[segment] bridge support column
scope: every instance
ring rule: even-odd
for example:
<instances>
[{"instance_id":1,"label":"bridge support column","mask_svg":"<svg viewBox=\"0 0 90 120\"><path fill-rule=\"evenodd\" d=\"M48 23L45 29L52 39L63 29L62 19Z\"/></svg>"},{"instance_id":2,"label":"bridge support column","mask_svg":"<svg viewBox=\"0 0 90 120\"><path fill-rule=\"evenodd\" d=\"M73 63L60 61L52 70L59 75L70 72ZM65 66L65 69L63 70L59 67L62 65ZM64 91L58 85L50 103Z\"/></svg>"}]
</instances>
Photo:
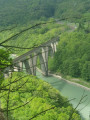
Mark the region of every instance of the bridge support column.
<instances>
[{"instance_id":1,"label":"bridge support column","mask_svg":"<svg viewBox=\"0 0 90 120\"><path fill-rule=\"evenodd\" d=\"M17 65L18 65L18 71L21 71L22 73L23 69L23 62L20 61Z\"/></svg>"},{"instance_id":2,"label":"bridge support column","mask_svg":"<svg viewBox=\"0 0 90 120\"><path fill-rule=\"evenodd\" d=\"M41 69L45 76L48 76L48 47L44 47L42 48L42 52L43 53L39 54L40 61Z\"/></svg>"},{"instance_id":3,"label":"bridge support column","mask_svg":"<svg viewBox=\"0 0 90 120\"><path fill-rule=\"evenodd\" d=\"M14 72L18 72L18 68L15 66L14 65L13 70Z\"/></svg>"},{"instance_id":4,"label":"bridge support column","mask_svg":"<svg viewBox=\"0 0 90 120\"><path fill-rule=\"evenodd\" d=\"M56 45L58 45L58 42L56 42Z\"/></svg>"},{"instance_id":5,"label":"bridge support column","mask_svg":"<svg viewBox=\"0 0 90 120\"><path fill-rule=\"evenodd\" d=\"M24 70L23 69L23 62L19 62L13 65L13 73L15 71L16 72Z\"/></svg>"},{"instance_id":6,"label":"bridge support column","mask_svg":"<svg viewBox=\"0 0 90 120\"><path fill-rule=\"evenodd\" d=\"M51 42L51 47L54 55L55 52L54 47L54 46L53 42L52 44Z\"/></svg>"},{"instance_id":7,"label":"bridge support column","mask_svg":"<svg viewBox=\"0 0 90 120\"><path fill-rule=\"evenodd\" d=\"M29 63L30 65L31 73L32 75L36 75L36 71L37 59L37 53L32 54L34 55L30 55Z\"/></svg>"},{"instance_id":8,"label":"bridge support column","mask_svg":"<svg viewBox=\"0 0 90 120\"><path fill-rule=\"evenodd\" d=\"M55 43L51 43L51 46L53 54L57 51L57 48L58 42L53 42Z\"/></svg>"},{"instance_id":9,"label":"bridge support column","mask_svg":"<svg viewBox=\"0 0 90 120\"><path fill-rule=\"evenodd\" d=\"M54 52L58 51L57 50L56 46L57 47L56 43L54 43L54 44Z\"/></svg>"},{"instance_id":10,"label":"bridge support column","mask_svg":"<svg viewBox=\"0 0 90 120\"><path fill-rule=\"evenodd\" d=\"M37 59L37 53L34 53L33 62L33 75L36 75L36 71Z\"/></svg>"},{"instance_id":11,"label":"bridge support column","mask_svg":"<svg viewBox=\"0 0 90 120\"><path fill-rule=\"evenodd\" d=\"M4 71L4 77L7 78L8 78L11 73L10 68L11 67L7 67Z\"/></svg>"},{"instance_id":12,"label":"bridge support column","mask_svg":"<svg viewBox=\"0 0 90 120\"><path fill-rule=\"evenodd\" d=\"M8 74L5 70L4 75L4 77L7 78L9 77L9 72Z\"/></svg>"},{"instance_id":13,"label":"bridge support column","mask_svg":"<svg viewBox=\"0 0 90 120\"><path fill-rule=\"evenodd\" d=\"M33 74L31 72L30 65L28 60L24 60L23 62L25 66L26 72L29 74Z\"/></svg>"},{"instance_id":14,"label":"bridge support column","mask_svg":"<svg viewBox=\"0 0 90 120\"><path fill-rule=\"evenodd\" d=\"M49 46L49 50L48 51L50 56L53 58L54 54L53 50L51 46Z\"/></svg>"},{"instance_id":15,"label":"bridge support column","mask_svg":"<svg viewBox=\"0 0 90 120\"><path fill-rule=\"evenodd\" d=\"M58 51L57 50L56 47L56 43L54 43L54 52Z\"/></svg>"}]
</instances>

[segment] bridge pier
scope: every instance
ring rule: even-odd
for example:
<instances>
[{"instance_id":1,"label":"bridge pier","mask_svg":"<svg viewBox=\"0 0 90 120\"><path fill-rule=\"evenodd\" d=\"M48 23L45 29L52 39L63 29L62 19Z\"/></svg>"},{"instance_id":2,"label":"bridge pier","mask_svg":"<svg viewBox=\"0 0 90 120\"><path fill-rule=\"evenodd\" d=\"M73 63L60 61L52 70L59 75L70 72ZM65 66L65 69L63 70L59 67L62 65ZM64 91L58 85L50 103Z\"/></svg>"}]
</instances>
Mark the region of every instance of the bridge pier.
<instances>
[{"instance_id":1,"label":"bridge pier","mask_svg":"<svg viewBox=\"0 0 90 120\"><path fill-rule=\"evenodd\" d=\"M41 69L45 76L48 76L48 47L43 47L42 50L41 54L39 54L39 57L40 61Z\"/></svg>"},{"instance_id":2,"label":"bridge pier","mask_svg":"<svg viewBox=\"0 0 90 120\"><path fill-rule=\"evenodd\" d=\"M54 54L57 50L56 47L56 43L54 43Z\"/></svg>"},{"instance_id":3,"label":"bridge pier","mask_svg":"<svg viewBox=\"0 0 90 120\"><path fill-rule=\"evenodd\" d=\"M53 59L54 54L53 50L51 46L50 45L48 49L48 53Z\"/></svg>"},{"instance_id":4,"label":"bridge pier","mask_svg":"<svg viewBox=\"0 0 90 120\"><path fill-rule=\"evenodd\" d=\"M35 51L33 59L33 75L36 75L36 71L37 59L37 53Z\"/></svg>"},{"instance_id":5,"label":"bridge pier","mask_svg":"<svg viewBox=\"0 0 90 120\"><path fill-rule=\"evenodd\" d=\"M33 75L33 58L31 54L30 57L29 62L31 74Z\"/></svg>"},{"instance_id":6,"label":"bridge pier","mask_svg":"<svg viewBox=\"0 0 90 120\"><path fill-rule=\"evenodd\" d=\"M29 74L33 74L31 72L30 65L28 60L24 60L23 62L25 66L26 72Z\"/></svg>"},{"instance_id":7,"label":"bridge pier","mask_svg":"<svg viewBox=\"0 0 90 120\"><path fill-rule=\"evenodd\" d=\"M51 46L53 53L54 55L57 50L57 47L58 43L56 42L52 43L51 42Z\"/></svg>"},{"instance_id":8,"label":"bridge pier","mask_svg":"<svg viewBox=\"0 0 90 120\"><path fill-rule=\"evenodd\" d=\"M51 42L51 46L53 54L55 53L54 46L53 42L52 44Z\"/></svg>"},{"instance_id":9,"label":"bridge pier","mask_svg":"<svg viewBox=\"0 0 90 120\"><path fill-rule=\"evenodd\" d=\"M18 63L14 64L12 68L13 70L11 71L15 72L19 71L19 72L23 70L23 62L19 61Z\"/></svg>"},{"instance_id":10,"label":"bridge pier","mask_svg":"<svg viewBox=\"0 0 90 120\"><path fill-rule=\"evenodd\" d=\"M5 67L4 73L4 77L7 78L8 78L11 73L10 68L11 67L7 67L6 69Z\"/></svg>"},{"instance_id":11,"label":"bridge pier","mask_svg":"<svg viewBox=\"0 0 90 120\"><path fill-rule=\"evenodd\" d=\"M33 55L30 55L29 63L30 63L31 74L36 76L36 71L37 59L37 53L35 51Z\"/></svg>"},{"instance_id":12,"label":"bridge pier","mask_svg":"<svg viewBox=\"0 0 90 120\"><path fill-rule=\"evenodd\" d=\"M9 77L9 73L4 72L6 73L4 73L4 78L8 78Z\"/></svg>"},{"instance_id":13,"label":"bridge pier","mask_svg":"<svg viewBox=\"0 0 90 120\"><path fill-rule=\"evenodd\" d=\"M17 67L19 72L22 71L23 71L23 63L24 62L20 61L17 63Z\"/></svg>"}]
</instances>

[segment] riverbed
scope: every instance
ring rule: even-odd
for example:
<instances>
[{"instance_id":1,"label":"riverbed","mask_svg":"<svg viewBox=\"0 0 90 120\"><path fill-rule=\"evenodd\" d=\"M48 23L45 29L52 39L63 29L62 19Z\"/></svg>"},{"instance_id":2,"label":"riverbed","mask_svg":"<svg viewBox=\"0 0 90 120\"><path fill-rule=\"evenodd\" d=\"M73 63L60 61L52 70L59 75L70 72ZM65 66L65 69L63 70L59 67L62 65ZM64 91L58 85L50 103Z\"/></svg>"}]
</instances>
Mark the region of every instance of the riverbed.
<instances>
[{"instance_id":1,"label":"riverbed","mask_svg":"<svg viewBox=\"0 0 90 120\"><path fill-rule=\"evenodd\" d=\"M90 118L90 90L86 89L82 87L80 87L74 84L70 84L70 83L66 81L61 78L50 75L47 77L43 76L38 70L37 73L37 77L49 83L55 88L59 90L62 95L63 96L67 97L69 100L75 98L74 100L70 101L73 105L74 109L76 107L80 100L82 96L87 96L85 97L84 98L82 102L83 103L79 105L77 109L79 111L82 118L82 120L90 120L89 116Z\"/></svg>"}]
</instances>

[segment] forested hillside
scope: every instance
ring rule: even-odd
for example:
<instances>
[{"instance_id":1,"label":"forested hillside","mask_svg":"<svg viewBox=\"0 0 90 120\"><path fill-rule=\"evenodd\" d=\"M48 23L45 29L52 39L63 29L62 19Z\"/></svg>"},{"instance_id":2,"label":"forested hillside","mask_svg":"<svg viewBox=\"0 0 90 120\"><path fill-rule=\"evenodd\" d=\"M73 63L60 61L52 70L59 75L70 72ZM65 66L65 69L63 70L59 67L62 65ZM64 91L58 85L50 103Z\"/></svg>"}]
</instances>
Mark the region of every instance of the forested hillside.
<instances>
[{"instance_id":1,"label":"forested hillside","mask_svg":"<svg viewBox=\"0 0 90 120\"><path fill-rule=\"evenodd\" d=\"M54 59L51 59L50 62L50 69L55 72L63 73L65 75L69 75L73 77L80 77L84 79L85 80L90 81L90 41L89 43L90 39L90 35L89 33L87 34L83 32L79 31L80 32L65 33L61 35L60 40L57 51L54 57Z\"/></svg>"},{"instance_id":2,"label":"forested hillside","mask_svg":"<svg viewBox=\"0 0 90 120\"><path fill-rule=\"evenodd\" d=\"M90 78L88 69L87 64L89 67L89 63L85 61L89 61L89 44L90 20L89 22L90 17L89 0L84 1L82 0L75 0L77 1L67 0L62 1L60 0L46 0L48 1L42 0L37 0L39 1L31 0L33 1L27 0L11 0L5 1L7 0L1 0L0 3L0 12L1 22L0 22L2 30L6 29L4 25L8 26L8 30L2 31L1 29L0 35L0 42L1 42L10 38L11 39L1 46L12 46L10 47L6 47L10 49L12 53L20 55L26 52L31 49L18 49L13 47L17 47L32 48L35 46L39 46L40 44L52 39L56 37L60 37L61 33L62 35L63 37L60 38L59 50L56 54L55 59L59 65L54 66L54 68L53 68L53 64L51 65L53 69L55 71L60 70L63 74L68 74L75 77L82 77L87 80L89 80ZM77 32L72 34L68 37L66 37L70 35L66 34L66 35L62 34L63 33L66 31L73 30L64 21L63 25L62 23L60 24L57 22L48 23L49 22L55 20L62 19L62 18L66 21L72 21L78 24ZM17 34L21 31L30 27L31 27L37 23L41 23L45 22L46 19L48 24L42 24L32 29L28 30L27 30L21 34ZM60 56L62 59L59 60L59 54L58 56L59 51L63 53ZM67 51L62 51L63 47L64 48L68 50ZM75 29L76 26L71 26ZM68 69L65 68L67 68L67 64L69 65ZM77 66L79 66L75 69L73 68ZM68 44L68 47L65 45ZM72 50L70 52L69 49L70 49ZM78 32L80 33L78 36ZM65 44L64 46L61 44ZM11 37L14 36L15 34L15 37ZM67 61L63 61L66 60L67 58ZM80 34L81 38L79 36ZM78 47L81 46L81 48ZM49 18L52 17L54 18ZM78 38L78 43L77 41ZM64 56L67 55L69 56Z\"/></svg>"},{"instance_id":3,"label":"forested hillside","mask_svg":"<svg viewBox=\"0 0 90 120\"><path fill-rule=\"evenodd\" d=\"M2 109L4 110L4 114L7 114L7 109L8 111L8 120L45 120L69 120L70 116L71 118L71 120L81 120L81 119L78 113L73 109L71 104L69 104L68 100L62 96L61 96L59 92L47 83L41 80L36 77L28 75L24 73L14 73L12 76L12 78L9 78L3 82L3 83L0 87L6 89L7 89L6 91L2 91L0 94L0 100L2 104ZM9 87L10 89L10 91L8 91ZM8 109L7 107L8 105ZM5 97L2 97L3 96Z\"/></svg>"},{"instance_id":4,"label":"forested hillside","mask_svg":"<svg viewBox=\"0 0 90 120\"><path fill-rule=\"evenodd\" d=\"M49 23L45 25L42 24L42 25L36 27L36 28L28 30L24 32L22 33L24 34L19 34L16 36L12 38L12 35L13 36L20 32L21 31L28 28L32 26L31 24L29 25L22 26L18 26L14 28L11 30L6 30L0 33L0 42L4 42L2 41L9 39L7 38L11 38L11 39L1 46L5 45L8 46L15 46L13 47L7 47L10 48L13 53L15 54L15 53L20 55L30 50L31 49L23 49L13 48L16 47L22 47L23 45L23 48L29 48L33 49L31 48L36 47L43 43L52 39L55 38L59 37L61 33L66 32L64 31L72 29L70 27L70 25L69 27L66 23L62 24L52 23L54 22L50 23ZM49 22L48 20L47 22ZM22 42L23 41L25 42Z\"/></svg>"},{"instance_id":5,"label":"forested hillside","mask_svg":"<svg viewBox=\"0 0 90 120\"><path fill-rule=\"evenodd\" d=\"M81 120L81 119L78 113L72 106L66 98L62 97L58 91L50 86L49 84L37 78L37 77L26 74L25 75L25 71L21 72L14 73L11 57L10 59L10 54L15 54L20 55L38 46L47 41L58 37L60 41L57 47L57 51L53 57L49 56L49 70L53 72L53 73L57 73L63 76L69 76L78 78L82 79L88 83L90 83L90 0L0 0L0 99L1 103L0 114L2 113L8 120L29 120L33 119L36 120ZM9 71L10 75L8 79L4 79L4 68L10 66L13 68ZM81 104L84 97L84 92L80 101L77 105Z\"/></svg>"},{"instance_id":6,"label":"forested hillside","mask_svg":"<svg viewBox=\"0 0 90 120\"><path fill-rule=\"evenodd\" d=\"M87 70L90 68L86 66L90 64L89 63L85 61L89 61L89 42L90 22L90 8L89 10L90 1L88 0L60 0L10 0L0 0L0 26L1 24L0 30L1 28L0 37L0 42L5 41L3 40L8 40L5 44L1 45L4 47L6 46L12 53L17 54L22 54L31 49L25 49L26 50L14 48L15 47L22 47L27 48L25 47L31 48L49 40L50 40L55 37L60 37L61 34L64 38L60 38L60 45L58 50L61 52L62 51L63 56L59 55L63 58L57 63L61 62L59 67L56 64L57 70L55 67L54 71L56 70L57 71L58 69L65 74L68 74L76 77L82 77L86 79L87 80L89 80L90 75L85 75L87 76L86 78L84 74L88 74ZM78 26L74 26L74 28L77 27L77 32L70 35L69 39L68 35L63 36L65 34L62 34L63 32L68 31L70 32L70 27L66 24L59 24L58 22L54 23L42 24L32 29L26 30L27 28L31 27L37 23L49 22L55 20L57 21L59 19L66 21L73 22L78 24ZM61 49L62 47L68 50L66 51L68 55L68 56ZM66 59L69 58L67 59L72 59L72 62L68 63L69 60L65 61L63 60ZM19 34L20 31L24 30L26 31L21 34ZM64 67L67 67L66 64L70 65L67 70ZM74 68L77 64L77 67L76 72ZM80 37L79 37L78 32L80 32L81 39ZM66 44L69 44L67 48ZM57 59L58 61L57 55L55 56ZM71 66L73 66L73 72ZM75 63L73 63L73 58L74 60ZM80 42L77 42L77 38L78 40ZM65 44L63 47L62 44ZM69 50L70 48L71 50L70 52ZM63 67L61 67L61 63L62 65ZM69 56L72 56L71 57L67 57ZM81 48L78 47L81 46ZM72 27L71 30L72 32ZM73 65L70 64L72 63Z\"/></svg>"},{"instance_id":7,"label":"forested hillside","mask_svg":"<svg viewBox=\"0 0 90 120\"><path fill-rule=\"evenodd\" d=\"M87 17L89 21L90 15L90 8L89 10L90 1L88 0L0 0L0 25L4 25L19 24L26 24L27 22L31 23L32 20L46 20L46 19L51 17L58 18L63 18L68 19L75 22L76 21L79 19L84 18L84 20L85 22Z\"/></svg>"}]
</instances>

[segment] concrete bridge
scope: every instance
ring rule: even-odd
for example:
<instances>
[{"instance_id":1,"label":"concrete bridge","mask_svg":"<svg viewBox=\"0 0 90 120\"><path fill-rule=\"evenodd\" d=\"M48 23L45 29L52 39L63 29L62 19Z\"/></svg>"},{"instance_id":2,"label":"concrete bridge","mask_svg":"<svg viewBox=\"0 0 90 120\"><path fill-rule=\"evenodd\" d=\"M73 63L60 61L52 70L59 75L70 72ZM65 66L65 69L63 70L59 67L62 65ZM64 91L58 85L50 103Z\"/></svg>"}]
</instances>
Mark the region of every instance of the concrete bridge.
<instances>
[{"instance_id":1,"label":"concrete bridge","mask_svg":"<svg viewBox=\"0 0 90 120\"><path fill-rule=\"evenodd\" d=\"M12 67L9 67L5 69L4 73L5 77L8 77L10 73L11 74L12 71L23 71L23 69L25 69L27 73L32 75L36 75L37 60L39 57L40 62L40 66L42 71L45 76L48 76L48 58L49 54L51 56L53 56L56 51L57 43L58 45L59 38L53 38L53 39L48 41L45 43L44 43L37 47L18 57L13 60L13 64Z\"/></svg>"}]
</instances>

